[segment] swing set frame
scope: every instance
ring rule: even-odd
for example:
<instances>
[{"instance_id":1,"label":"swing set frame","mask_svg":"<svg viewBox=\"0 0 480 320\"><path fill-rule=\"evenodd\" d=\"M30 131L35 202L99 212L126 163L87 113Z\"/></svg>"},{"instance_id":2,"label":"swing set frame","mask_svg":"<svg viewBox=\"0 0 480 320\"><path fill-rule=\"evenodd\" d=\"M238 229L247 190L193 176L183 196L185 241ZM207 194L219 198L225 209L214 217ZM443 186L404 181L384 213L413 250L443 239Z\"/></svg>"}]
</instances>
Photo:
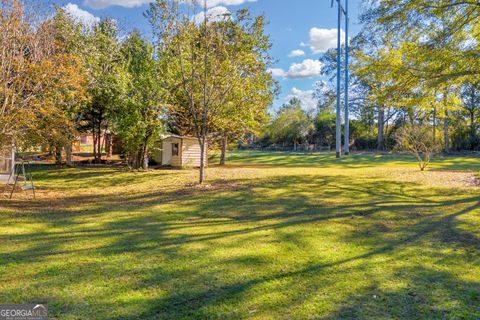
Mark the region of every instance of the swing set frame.
<instances>
[{"instance_id":1,"label":"swing set frame","mask_svg":"<svg viewBox=\"0 0 480 320\"><path fill-rule=\"evenodd\" d=\"M24 192L28 192L28 190L32 190L33 199L36 199L35 188L31 169L31 165L29 161L21 160L15 163L14 167L12 169L4 188L3 195L11 199L13 198L13 195L18 185Z\"/></svg>"}]
</instances>

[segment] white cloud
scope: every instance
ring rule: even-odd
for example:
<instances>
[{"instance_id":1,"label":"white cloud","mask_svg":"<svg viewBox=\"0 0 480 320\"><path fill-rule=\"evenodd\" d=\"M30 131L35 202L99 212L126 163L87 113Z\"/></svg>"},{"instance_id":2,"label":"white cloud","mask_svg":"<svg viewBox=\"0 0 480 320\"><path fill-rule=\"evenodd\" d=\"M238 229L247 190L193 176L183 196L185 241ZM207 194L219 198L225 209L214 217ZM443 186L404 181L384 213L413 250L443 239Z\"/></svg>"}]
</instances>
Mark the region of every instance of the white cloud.
<instances>
[{"instance_id":1,"label":"white cloud","mask_svg":"<svg viewBox=\"0 0 480 320\"><path fill-rule=\"evenodd\" d=\"M305 55L305 52L302 50L294 50L287 56L292 57L300 57Z\"/></svg>"},{"instance_id":2,"label":"white cloud","mask_svg":"<svg viewBox=\"0 0 480 320\"><path fill-rule=\"evenodd\" d=\"M291 65L287 73L287 77L290 78L295 79L312 77L320 75L322 67L322 63L317 60L307 59L300 63L296 63Z\"/></svg>"},{"instance_id":3,"label":"white cloud","mask_svg":"<svg viewBox=\"0 0 480 320\"><path fill-rule=\"evenodd\" d=\"M273 77L281 77L285 78L294 79L309 78L319 76L321 72L322 67L322 63L317 60L307 59L299 63L295 63L291 65L288 71L284 71L283 69L278 68L274 68L269 70Z\"/></svg>"},{"instance_id":4,"label":"white cloud","mask_svg":"<svg viewBox=\"0 0 480 320\"><path fill-rule=\"evenodd\" d=\"M217 6L222 5L228 6L239 5L243 4L247 2L255 2L258 0L207 0L207 6L210 7L208 8ZM203 1L199 1L199 3L203 3Z\"/></svg>"},{"instance_id":5,"label":"white cloud","mask_svg":"<svg viewBox=\"0 0 480 320\"><path fill-rule=\"evenodd\" d=\"M314 90L301 90L295 87L291 89L291 93L287 96L286 95L285 102L289 102L292 98L296 98L300 100L303 109L308 112L311 112L317 109L317 101L314 97Z\"/></svg>"},{"instance_id":6,"label":"white cloud","mask_svg":"<svg viewBox=\"0 0 480 320\"><path fill-rule=\"evenodd\" d=\"M337 47L337 35L338 33L336 28L332 29L312 28L309 33L309 45L312 52L316 54L326 52L328 49ZM343 45L345 37L345 32L342 30L340 30L341 42Z\"/></svg>"},{"instance_id":7,"label":"white cloud","mask_svg":"<svg viewBox=\"0 0 480 320\"><path fill-rule=\"evenodd\" d=\"M286 76L286 72L283 69L279 68L272 68L268 70L273 77L284 77Z\"/></svg>"},{"instance_id":8,"label":"white cloud","mask_svg":"<svg viewBox=\"0 0 480 320\"><path fill-rule=\"evenodd\" d=\"M131 8L139 6L153 2L155 0L84 0L84 3L89 6L96 9L103 9L112 6L120 6L124 7ZM207 4L208 8L212 8L221 5L230 6L243 4L247 2L255 2L258 0L207 0ZM198 5L203 5L203 0L197 0Z\"/></svg>"},{"instance_id":9,"label":"white cloud","mask_svg":"<svg viewBox=\"0 0 480 320\"><path fill-rule=\"evenodd\" d=\"M82 24L87 27L91 27L96 24L100 22L100 18L95 16L87 11L81 9L75 4L69 3L63 7L65 13L75 20L77 22Z\"/></svg>"},{"instance_id":10,"label":"white cloud","mask_svg":"<svg viewBox=\"0 0 480 320\"><path fill-rule=\"evenodd\" d=\"M130 8L143 5L154 1L152 0L85 0L84 3L92 8L97 9L103 9L112 6L120 6Z\"/></svg>"},{"instance_id":11,"label":"white cloud","mask_svg":"<svg viewBox=\"0 0 480 320\"><path fill-rule=\"evenodd\" d=\"M216 6L218 7L214 7L207 10L207 16L209 21L220 21L228 19L231 19L231 13L226 7L220 6ZM197 23L201 23L205 20L205 16L204 12L201 12L197 14L191 19Z\"/></svg>"}]
</instances>

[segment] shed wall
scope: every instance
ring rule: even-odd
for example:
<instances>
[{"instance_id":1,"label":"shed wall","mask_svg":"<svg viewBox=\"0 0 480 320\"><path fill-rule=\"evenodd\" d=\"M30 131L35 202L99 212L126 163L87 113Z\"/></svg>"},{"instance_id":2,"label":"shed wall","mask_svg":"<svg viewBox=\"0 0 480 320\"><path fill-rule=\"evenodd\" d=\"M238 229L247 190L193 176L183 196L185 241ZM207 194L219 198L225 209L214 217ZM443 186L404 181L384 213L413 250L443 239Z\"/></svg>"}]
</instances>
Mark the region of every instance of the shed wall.
<instances>
[{"instance_id":1,"label":"shed wall","mask_svg":"<svg viewBox=\"0 0 480 320\"><path fill-rule=\"evenodd\" d=\"M152 158L160 165L162 165L163 144L163 142L161 141L157 141L154 146L154 150L152 154Z\"/></svg>"},{"instance_id":2,"label":"shed wall","mask_svg":"<svg viewBox=\"0 0 480 320\"><path fill-rule=\"evenodd\" d=\"M0 153L0 174L8 174L13 170L14 164L14 153L13 149L8 149Z\"/></svg>"},{"instance_id":3,"label":"shed wall","mask_svg":"<svg viewBox=\"0 0 480 320\"><path fill-rule=\"evenodd\" d=\"M172 155L172 143L171 139L164 139L162 143L162 148L161 165L165 166L170 165L171 165Z\"/></svg>"},{"instance_id":4,"label":"shed wall","mask_svg":"<svg viewBox=\"0 0 480 320\"><path fill-rule=\"evenodd\" d=\"M169 137L158 142L157 146L157 150L153 153L153 157L158 164L177 167L200 167L200 146L197 139L192 138ZM173 148L174 144L178 144L178 156L173 155ZM207 165L207 152L205 149L205 160Z\"/></svg>"},{"instance_id":5,"label":"shed wall","mask_svg":"<svg viewBox=\"0 0 480 320\"><path fill-rule=\"evenodd\" d=\"M189 139L183 139L182 152L182 164L183 166L194 167L200 167L201 155L200 146L197 139L193 139L187 138ZM205 155L205 160L207 165L207 158ZM206 151L205 149L205 153L206 155Z\"/></svg>"}]
</instances>

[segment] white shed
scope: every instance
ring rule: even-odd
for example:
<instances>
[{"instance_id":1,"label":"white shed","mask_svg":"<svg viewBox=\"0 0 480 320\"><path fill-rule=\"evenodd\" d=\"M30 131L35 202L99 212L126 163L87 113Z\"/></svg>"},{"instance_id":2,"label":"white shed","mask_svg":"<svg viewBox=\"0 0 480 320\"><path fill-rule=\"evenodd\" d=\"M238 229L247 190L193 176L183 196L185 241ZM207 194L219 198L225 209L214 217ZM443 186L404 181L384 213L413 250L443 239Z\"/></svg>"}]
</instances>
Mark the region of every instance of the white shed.
<instances>
[{"instance_id":1,"label":"white shed","mask_svg":"<svg viewBox=\"0 0 480 320\"><path fill-rule=\"evenodd\" d=\"M7 183L11 173L14 170L15 166L15 152L13 147L5 149L4 150L0 149L0 184L4 184Z\"/></svg>"},{"instance_id":2,"label":"white shed","mask_svg":"<svg viewBox=\"0 0 480 320\"><path fill-rule=\"evenodd\" d=\"M157 149L152 158L159 164L163 166L184 167L200 167L200 160L201 156L200 145L197 138L193 137L174 135L165 135L157 144ZM207 152L205 147L205 165L207 165Z\"/></svg>"}]
</instances>

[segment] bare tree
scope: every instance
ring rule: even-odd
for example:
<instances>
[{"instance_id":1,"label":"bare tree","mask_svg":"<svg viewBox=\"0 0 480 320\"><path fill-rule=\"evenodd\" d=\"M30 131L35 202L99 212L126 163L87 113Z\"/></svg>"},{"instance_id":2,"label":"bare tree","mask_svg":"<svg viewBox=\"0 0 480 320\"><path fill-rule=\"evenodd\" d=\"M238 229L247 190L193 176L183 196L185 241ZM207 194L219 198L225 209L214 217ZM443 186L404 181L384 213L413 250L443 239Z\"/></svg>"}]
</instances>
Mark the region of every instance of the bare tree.
<instances>
[{"instance_id":1,"label":"bare tree","mask_svg":"<svg viewBox=\"0 0 480 320\"><path fill-rule=\"evenodd\" d=\"M396 139L399 147L403 150L410 152L416 157L421 171L424 171L430 163L431 158L433 154L439 151L440 147L435 140L431 128L428 127L422 124L403 126L397 133Z\"/></svg>"}]
</instances>

